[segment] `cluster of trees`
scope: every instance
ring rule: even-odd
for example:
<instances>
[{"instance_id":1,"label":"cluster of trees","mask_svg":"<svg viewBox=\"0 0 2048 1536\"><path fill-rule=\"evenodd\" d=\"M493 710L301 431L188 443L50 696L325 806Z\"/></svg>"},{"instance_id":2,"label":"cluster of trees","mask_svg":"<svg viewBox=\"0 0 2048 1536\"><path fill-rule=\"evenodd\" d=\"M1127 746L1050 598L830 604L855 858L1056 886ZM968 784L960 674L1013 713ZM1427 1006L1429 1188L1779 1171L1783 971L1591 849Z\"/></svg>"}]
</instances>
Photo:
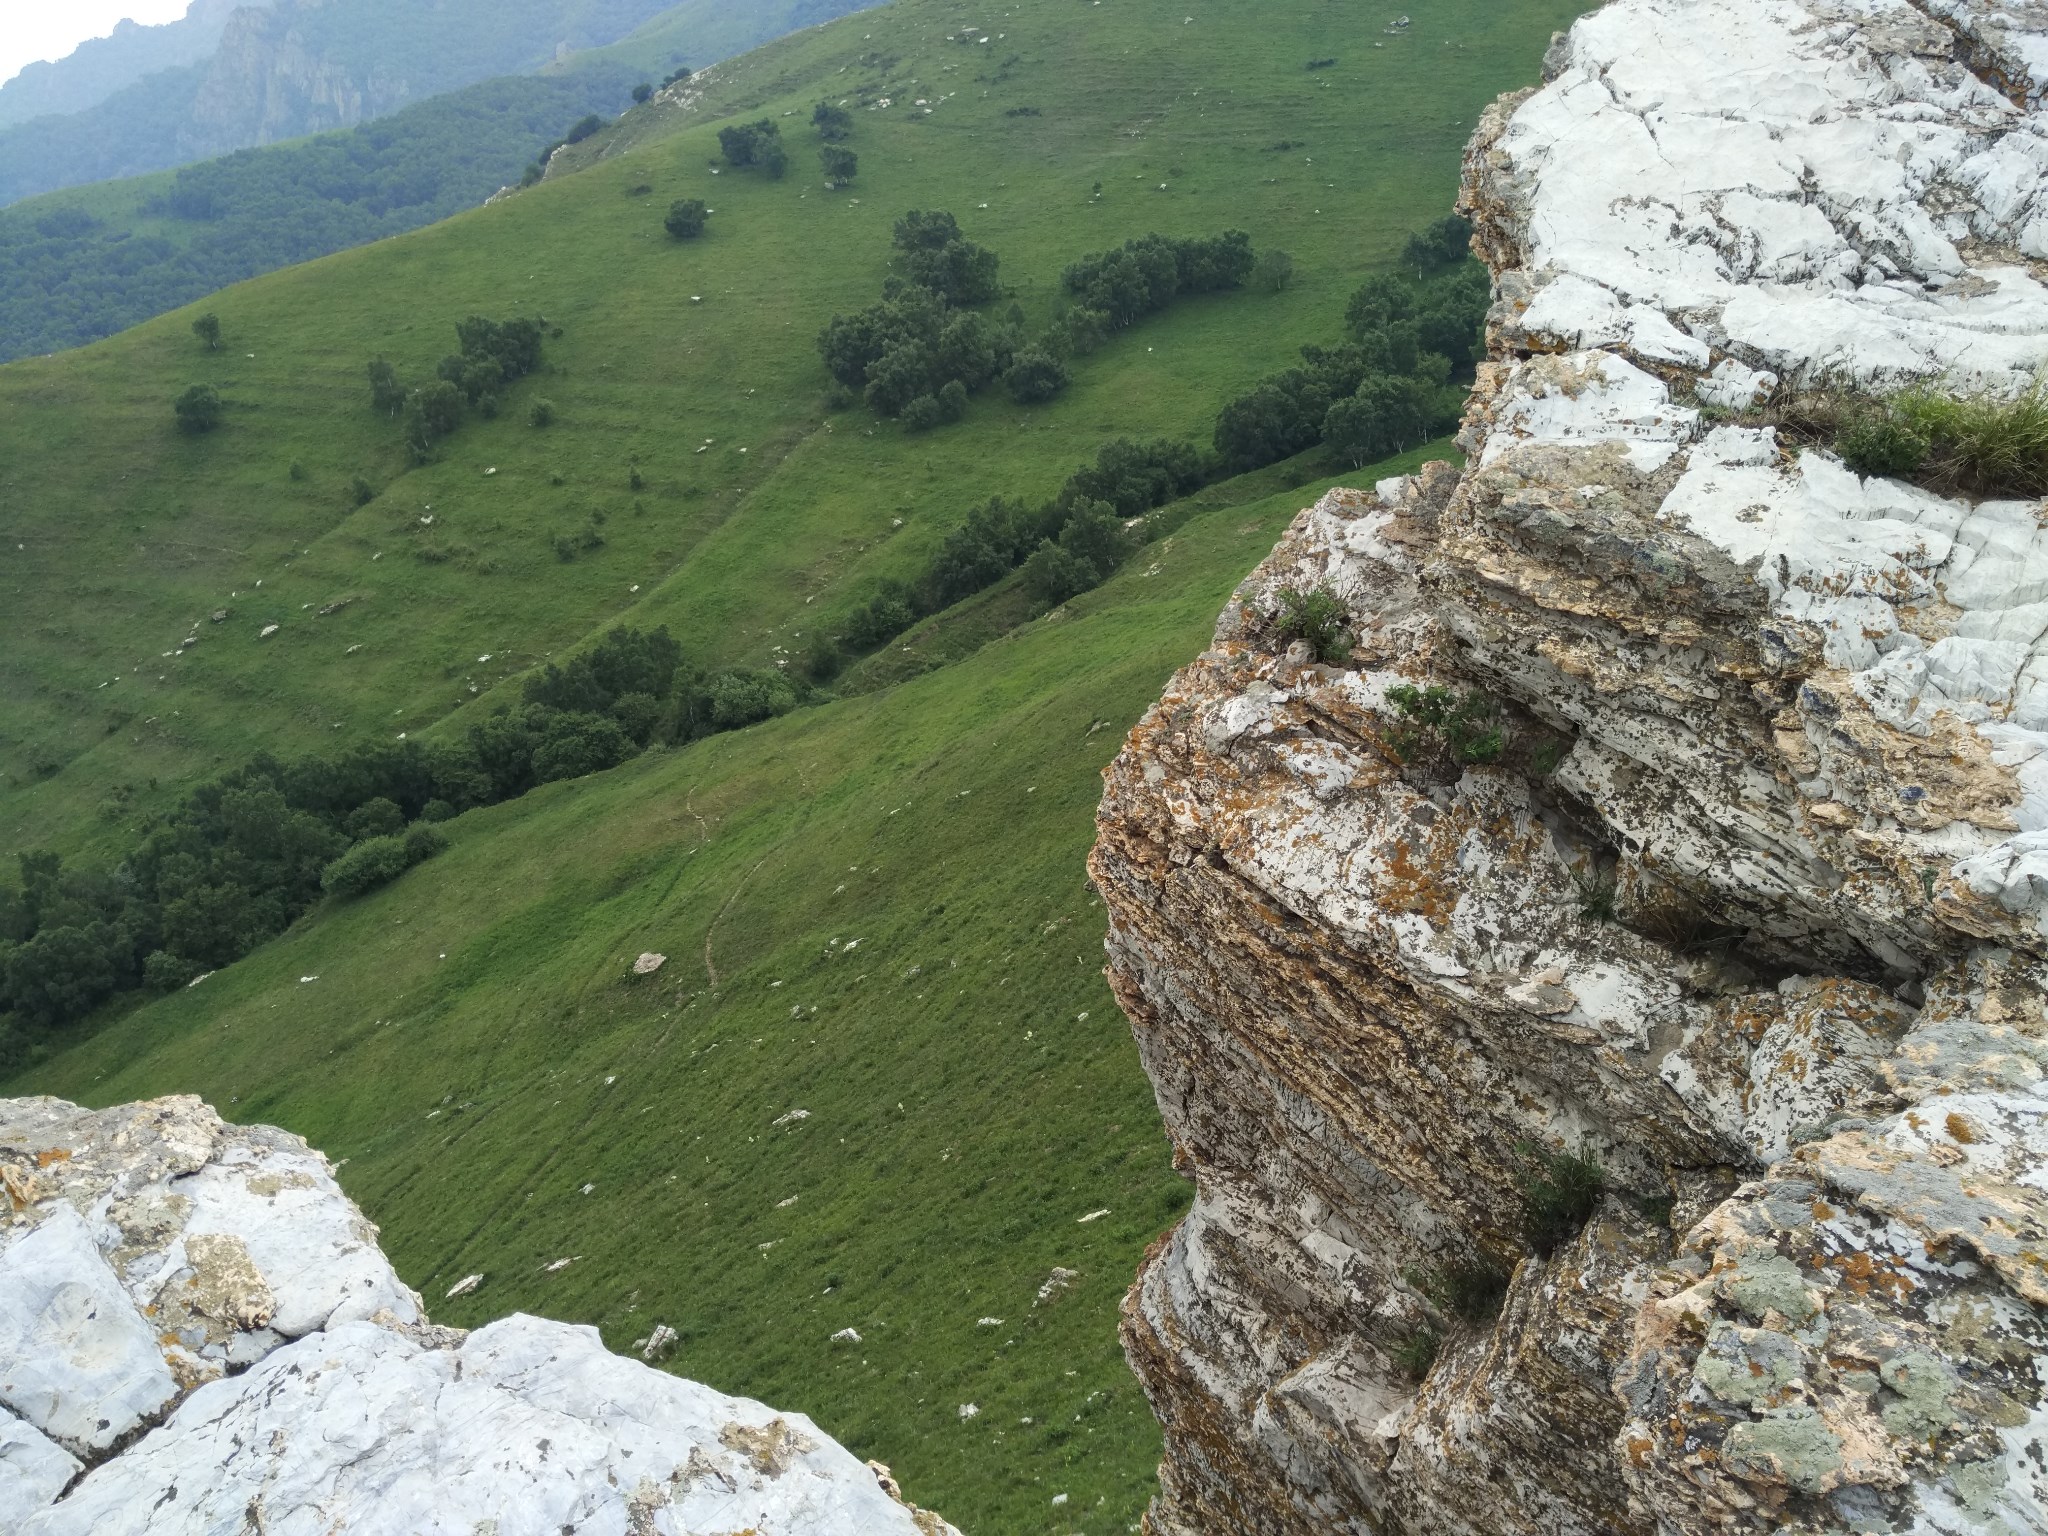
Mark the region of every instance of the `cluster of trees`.
<instances>
[{"instance_id":1,"label":"cluster of trees","mask_svg":"<svg viewBox=\"0 0 2048 1536\"><path fill-rule=\"evenodd\" d=\"M1325 441L1354 468L1388 456L1446 430L1457 418L1464 391L1450 386L1454 373L1470 379L1489 297L1485 271L1463 255L1470 228L1456 218L1441 221L1409 242L1404 261L1423 267L1417 278L1375 277L1360 287L1347 307L1348 340L1337 346L1303 348L1304 366L1267 380L1218 414L1212 454L1184 441L1114 439L1041 507L1000 496L971 511L914 583L889 582L850 617L837 644L813 649L811 671L821 679L843 663L841 650L872 651L927 617L1021 569L1023 585L1039 602L1057 604L1106 580L1132 551L1128 522L1222 477L1278 461ZM1152 235L1072 265L1063 280L1081 312L1101 317L1100 329L1128 324L1184 294L1240 286L1256 266L1249 237L1228 231L1212 239L1175 241ZM860 316L836 319L820 341L828 361L861 358L859 343L873 344Z\"/></svg>"},{"instance_id":2,"label":"cluster of trees","mask_svg":"<svg viewBox=\"0 0 2048 1536\"><path fill-rule=\"evenodd\" d=\"M1021 310L1013 305L1004 323L993 323L971 309L999 297L999 261L995 253L963 237L951 213L912 210L894 228L898 276L890 278L881 303L850 316L835 315L818 340L828 370L844 388L862 390L868 406L920 429L959 419L971 395L999 378L1016 402L1028 405L1049 402L1069 383L1072 358L1092 352L1109 336L1187 295L1241 287L1257 264L1249 236L1238 230L1182 240L1152 233L1071 264L1061 278L1071 303L1040 339L1025 341Z\"/></svg>"},{"instance_id":3,"label":"cluster of trees","mask_svg":"<svg viewBox=\"0 0 2048 1536\"><path fill-rule=\"evenodd\" d=\"M1193 444L1163 439L1143 443L1120 437L1104 445L1094 462L1073 472L1053 499L1035 508L1019 499L997 497L971 511L962 526L948 535L925 572L913 583L888 582L850 618L840 639L846 649L864 653L879 647L920 620L998 582L1021 565L1025 585L1035 598L1051 606L1101 583L1121 565L1133 547L1124 522L1187 494L1209 478L1209 467ZM814 676L836 669L840 659L836 648L818 647L811 653Z\"/></svg>"},{"instance_id":4,"label":"cluster of trees","mask_svg":"<svg viewBox=\"0 0 2048 1536\"><path fill-rule=\"evenodd\" d=\"M779 179L787 172L788 154L782 140L779 126L772 120L764 118L750 124L738 124L721 128L718 135L722 154L730 166L740 169L757 168L772 179Z\"/></svg>"},{"instance_id":5,"label":"cluster of trees","mask_svg":"<svg viewBox=\"0 0 2048 1536\"><path fill-rule=\"evenodd\" d=\"M1341 461L1356 468L1406 449L1448 430L1457 420L1465 391L1452 381L1469 382L1482 345L1489 290L1485 268L1464 254L1470 226L1453 216L1409 240L1403 259L1418 275L1377 275L1358 288L1346 310L1346 340L1334 346L1304 346L1302 365L1268 378L1225 407L1215 424L1214 447L1225 469L1245 472L1326 442Z\"/></svg>"},{"instance_id":6,"label":"cluster of trees","mask_svg":"<svg viewBox=\"0 0 2048 1536\"><path fill-rule=\"evenodd\" d=\"M609 110L622 101L631 77L621 66L593 63L559 74L495 80L422 103L358 128L237 153L181 169L129 213L34 203L0 210L0 361L85 344L257 274L423 226L475 206L561 137L560 125L581 113ZM175 219L182 227L175 237L141 231L145 219Z\"/></svg>"},{"instance_id":7,"label":"cluster of trees","mask_svg":"<svg viewBox=\"0 0 2048 1536\"><path fill-rule=\"evenodd\" d=\"M1016 359L1021 338L1015 323L995 323L971 307L997 298L999 261L995 253L963 237L951 213L913 210L893 226L900 276L889 279L881 303L849 316L835 315L818 339L827 370L845 389L862 391L867 404L882 415L900 416L913 428L926 428L960 418L970 396L1007 371Z\"/></svg>"},{"instance_id":8,"label":"cluster of trees","mask_svg":"<svg viewBox=\"0 0 2048 1536\"><path fill-rule=\"evenodd\" d=\"M466 809L503 802L542 784L614 767L655 742L674 743L753 723L803 703L805 687L777 672L730 670L707 676L684 665L680 646L665 632L618 627L590 650L529 678L522 699L472 724L460 739L362 744L335 757L309 757L286 763L266 755L192 792L179 806L146 827L112 867L67 866L53 853L21 854L19 886L0 886L0 1072L20 1065L34 1034L70 1025L119 994L141 989L170 990L246 954L283 930L326 895L347 900L383 884L447 844L437 825Z\"/></svg>"},{"instance_id":9,"label":"cluster of trees","mask_svg":"<svg viewBox=\"0 0 2048 1536\"><path fill-rule=\"evenodd\" d=\"M812 122L821 140L820 161L828 187L843 187L850 184L857 174L858 158L855 152L845 147L844 141L851 137L853 122L851 113L843 107L821 101L814 108Z\"/></svg>"},{"instance_id":10,"label":"cluster of trees","mask_svg":"<svg viewBox=\"0 0 2048 1536\"><path fill-rule=\"evenodd\" d=\"M428 461L436 441L459 427L466 408L474 408L488 420L498 414L501 390L540 367L545 322L526 318L499 321L472 315L456 325L459 351L442 358L434 381L415 387L406 386L386 358L375 358L366 368L374 408L402 421L406 444L418 462ZM546 425L538 408L545 402L536 402L535 425Z\"/></svg>"},{"instance_id":11,"label":"cluster of trees","mask_svg":"<svg viewBox=\"0 0 2048 1536\"><path fill-rule=\"evenodd\" d=\"M1172 238L1153 233L1131 240L1119 248L1084 257L1063 271L1061 284L1074 303L1061 322L1079 350L1086 350L1086 340L1123 330L1185 296L1241 287L1253 274L1255 257L1250 236L1232 229L1210 238Z\"/></svg>"}]
</instances>

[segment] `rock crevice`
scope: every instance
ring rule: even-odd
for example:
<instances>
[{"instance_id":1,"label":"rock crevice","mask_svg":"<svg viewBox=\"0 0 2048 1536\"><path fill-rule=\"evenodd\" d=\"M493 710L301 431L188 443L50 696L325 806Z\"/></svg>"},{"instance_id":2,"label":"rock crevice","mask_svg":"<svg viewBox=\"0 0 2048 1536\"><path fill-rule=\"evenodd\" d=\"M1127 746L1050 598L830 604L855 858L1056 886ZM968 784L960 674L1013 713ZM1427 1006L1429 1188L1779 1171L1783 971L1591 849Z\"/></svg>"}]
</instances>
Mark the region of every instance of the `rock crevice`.
<instances>
[{"instance_id":1,"label":"rock crevice","mask_svg":"<svg viewBox=\"0 0 2048 1536\"><path fill-rule=\"evenodd\" d=\"M1300 516L1109 770L1092 870L1110 911L1110 969L1197 1200L1148 1258L1124 1310L1124 1343L1169 1436L1154 1531L1407 1533L2048 1529L2048 1132L2048 506L1951 498L1855 472L1741 414L1781 389L1940 386L2017 394L2048 361L2048 10L1963 0L1616 0L1552 47L1542 87L1496 103L1473 137L1463 196L1498 299L1463 438L1467 464L1328 498ZM1281 638L1280 590L1324 585L1349 607L1356 646L1344 665L1317 665ZM1559 1228L1552 1177L1568 1157L1600 1179ZM1501 733L1477 746L1442 723L1452 709Z\"/></svg>"}]
</instances>

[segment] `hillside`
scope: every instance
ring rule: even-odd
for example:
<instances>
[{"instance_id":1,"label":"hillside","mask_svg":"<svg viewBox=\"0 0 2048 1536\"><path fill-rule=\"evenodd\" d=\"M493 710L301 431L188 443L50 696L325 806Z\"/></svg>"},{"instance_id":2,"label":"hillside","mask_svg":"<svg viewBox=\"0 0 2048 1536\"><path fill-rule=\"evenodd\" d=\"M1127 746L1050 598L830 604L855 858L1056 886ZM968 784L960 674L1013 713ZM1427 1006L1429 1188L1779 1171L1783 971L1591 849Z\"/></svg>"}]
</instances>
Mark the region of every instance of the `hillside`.
<instances>
[{"instance_id":1,"label":"hillside","mask_svg":"<svg viewBox=\"0 0 2048 1536\"><path fill-rule=\"evenodd\" d=\"M854 7L854 0L774 0L737 9L711 0L683 0L617 43L578 54L537 74L504 76L430 98L353 128L230 154L180 169L49 193L0 209L0 362L85 344L248 277L413 229L477 205L520 175L589 113L610 120L627 106L635 84L662 79L680 65L701 66Z\"/></svg>"},{"instance_id":2,"label":"hillside","mask_svg":"<svg viewBox=\"0 0 2048 1536\"><path fill-rule=\"evenodd\" d=\"M0 127L0 205L60 188L171 167L252 145L268 144L375 119L412 102L495 76L531 72L571 52L614 42L665 9L662 0L450 0L424 7L407 0L279 0L273 5L239 7L230 13L214 47L202 58L144 75L83 110L36 117Z\"/></svg>"},{"instance_id":3,"label":"hillside","mask_svg":"<svg viewBox=\"0 0 2048 1536\"><path fill-rule=\"evenodd\" d=\"M693 668L770 667L849 623L888 578L911 579L988 496L1047 497L1111 436L1208 438L1222 404L1340 333L1352 291L1450 203L1461 143L1485 100L1526 80L1568 5L1447 3L1404 30L1343 12L1201 17L1160 5L1018 5L993 34L952 0L901 0L721 65L695 96L636 109L522 194L417 233L263 278L215 297L223 346L206 352L183 311L77 353L0 368L2 846L92 857L123 848L138 820L261 746L286 756L399 734L448 739L609 624L667 625ZM1039 618L1005 580L849 668L833 700L470 812L447 825L454 846L370 898L323 907L251 957L120 1019L5 1084L101 1104L177 1088L312 1137L335 1155L405 1278L436 1296L468 1272L488 1280L436 1314L469 1323L519 1307L599 1323L621 1348L659 1320L683 1331L678 1370L803 1411L967 1530L1123 1530L1149 1498L1159 1438L1115 1347L1114 1308L1145 1244L1185 1207L1128 1034L1100 977L1101 914L1081 872L1102 765L1173 666L1199 647L1224 596L1335 471L1321 451L1203 491L1110 581ZM825 321L879 297L896 219L940 207L1001 258L1001 281L1034 333L1055 315L1066 264L1135 236L1245 230L1294 256L1294 283L1181 300L1078 359L1062 396L1029 409L984 392L959 423L919 434L832 400L814 340ZM411 468L397 423L372 411L363 366L382 353L409 379L428 378L468 313L546 315L543 367ZM714 164L733 117L782 123L795 168L779 182ZM806 120L826 95L853 111L854 185L827 194ZM202 381L227 402L217 431L179 435L169 402ZM701 240L671 241L662 214L689 196L713 209ZM650 980L626 979L641 951L670 957Z\"/></svg>"}]
</instances>

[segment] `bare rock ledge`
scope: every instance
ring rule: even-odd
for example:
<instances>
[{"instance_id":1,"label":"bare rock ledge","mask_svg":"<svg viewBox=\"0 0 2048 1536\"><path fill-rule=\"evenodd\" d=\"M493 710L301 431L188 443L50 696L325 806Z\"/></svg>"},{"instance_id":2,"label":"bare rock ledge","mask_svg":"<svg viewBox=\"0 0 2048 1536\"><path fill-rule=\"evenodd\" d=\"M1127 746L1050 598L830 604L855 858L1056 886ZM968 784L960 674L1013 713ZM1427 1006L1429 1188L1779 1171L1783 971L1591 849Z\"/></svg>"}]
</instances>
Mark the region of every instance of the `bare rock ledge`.
<instances>
[{"instance_id":1,"label":"bare rock ledge","mask_svg":"<svg viewBox=\"0 0 2048 1536\"><path fill-rule=\"evenodd\" d=\"M1108 769L1092 871L1110 912L1110 966L1196 1203L1149 1255L1124 1308L1124 1346L1168 1432L1154 1535L1343 1533L1427 1536L2048 1530L2048 505L1946 498L1791 449L1746 411L1783 386L2023 390L2048 360L2048 5L2028 0L1616 0L1552 46L1543 86L1493 107L1470 145L1463 200L1497 284L1490 350L1465 425L1466 464L1327 498L1300 516ZM1606 1180L1590 1219L1545 1255L1525 1239L1534 1149L1586 1151ZM1482 696L1508 734L1496 760L1464 763L1389 699L1401 684ZM1356 645L1346 663L1320 666L1275 636L1279 589L1327 584L1349 605ZM1447 1279L1505 1275L1499 1309L1457 1306Z\"/></svg>"},{"instance_id":2,"label":"bare rock ledge","mask_svg":"<svg viewBox=\"0 0 2048 1536\"><path fill-rule=\"evenodd\" d=\"M434 1326L378 1248L375 1230L337 1186L325 1157L279 1129L228 1125L197 1098L170 1098L98 1111L40 1098L0 1101L0 1531L9 1536L295 1536L742 1536L947 1536L952 1526L899 1500L885 1469L861 1463L801 1415L784 1415L606 1352L596 1330L516 1314L470 1333Z\"/></svg>"}]
</instances>

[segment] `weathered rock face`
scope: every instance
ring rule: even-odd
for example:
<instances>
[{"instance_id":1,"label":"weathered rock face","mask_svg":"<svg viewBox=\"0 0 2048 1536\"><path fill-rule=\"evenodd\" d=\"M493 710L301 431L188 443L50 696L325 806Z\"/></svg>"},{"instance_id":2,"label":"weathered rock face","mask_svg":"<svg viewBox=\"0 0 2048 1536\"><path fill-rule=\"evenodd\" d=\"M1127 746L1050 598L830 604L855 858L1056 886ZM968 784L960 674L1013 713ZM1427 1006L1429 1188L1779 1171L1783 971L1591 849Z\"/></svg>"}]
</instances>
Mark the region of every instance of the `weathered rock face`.
<instances>
[{"instance_id":1,"label":"weathered rock face","mask_svg":"<svg viewBox=\"0 0 2048 1536\"><path fill-rule=\"evenodd\" d=\"M864 1466L800 1415L784 1415L607 1353L594 1329L515 1315L468 1334L433 1326L378 1249L375 1231L337 1186L324 1157L273 1128L229 1126L197 1099L176 1098L94 1112L52 1099L0 1101L0 1528L11 1536L106 1536L297 1530L395 1536L438 1530L540 1536L571 1530L641 1535L950 1533L943 1520L900 1502L884 1467Z\"/></svg>"},{"instance_id":2,"label":"weathered rock face","mask_svg":"<svg viewBox=\"0 0 2048 1536\"><path fill-rule=\"evenodd\" d=\"M2048 9L1957 0L1618 0L1553 47L1544 88L1497 105L1473 141L1464 198L1498 285L1492 348L1467 420L1468 466L1331 496L1300 517L1109 771L1092 868L1111 915L1110 966L1197 1200L1188 1219L1149 1256L1125 1307L1125 1346L1168 1432L1155 1532L1519 1533L2048 1530L2048 505L1963 501L1852 473L1823 451L1796 453L1739 413L1782 385L1924 381L2017 391L2048 358ZM1281 589L1323 585L1349 606L1355 649L1337 665L1277 638ZM1584 1151L1605 1175L1590 1217L1532 1244L1545 1153Z\"/></svg>"}]
</instances>

